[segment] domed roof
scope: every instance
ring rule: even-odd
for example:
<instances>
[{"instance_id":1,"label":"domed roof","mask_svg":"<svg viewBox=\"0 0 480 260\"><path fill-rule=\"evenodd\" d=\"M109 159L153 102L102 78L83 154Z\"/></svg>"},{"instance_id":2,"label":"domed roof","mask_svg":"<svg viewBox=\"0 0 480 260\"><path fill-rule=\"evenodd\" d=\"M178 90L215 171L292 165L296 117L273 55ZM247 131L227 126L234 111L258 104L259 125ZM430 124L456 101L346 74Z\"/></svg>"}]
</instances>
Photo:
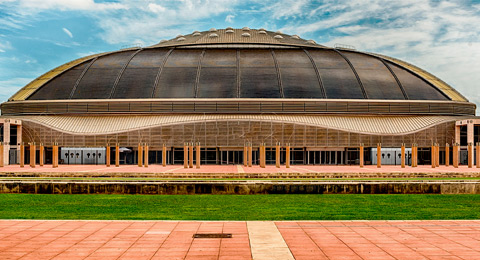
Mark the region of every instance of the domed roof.
<instances>
[{"instance_id":1,"label":"domed roof","mask_svg":"<svg viewBox=\"0 0 480 260\"><path fill-rule=\"evenodd\" d=\"M144 48L133 48L85 57L63 65L43 75L35 80L11 97L9 101L24 100L112 99L185 98L269 98L411 100L441 100L468 101L463 96L438 78L410 64L385 56L346 49L329 48L298 37L262 29L256 30L245 27L241 29L211 29L207 31L188 34Z\"/></svg>"}]
</instances>

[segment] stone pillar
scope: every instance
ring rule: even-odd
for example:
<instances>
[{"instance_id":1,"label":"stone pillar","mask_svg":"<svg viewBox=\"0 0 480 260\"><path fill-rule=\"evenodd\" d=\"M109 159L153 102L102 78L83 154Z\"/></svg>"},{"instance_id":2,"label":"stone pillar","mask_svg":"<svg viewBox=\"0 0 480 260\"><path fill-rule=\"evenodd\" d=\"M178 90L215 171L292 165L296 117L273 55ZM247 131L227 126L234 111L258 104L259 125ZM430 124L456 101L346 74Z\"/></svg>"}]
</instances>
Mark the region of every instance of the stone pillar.
<instances>
[{"instance_id":1,"label":"stone pillar","mask_svg":"<svg viewBox=\"0 0 480 260\"><path fill-rule=\"evenodd\" d=\"M474 139L474 127L473 120L467 120L467 144L472 144L473 147Z\"/></svg>"},{"instance_id":2,"label":"stone pillar","mask_svg":"<svg viewBox=\"0 0 480 260\"><path fill-rule=\"evenodd\" d=\"M143 151L141 143L138 143L137 156L137 161L138 167L142 167L143 165Z\"/></svg>"},{"instance_id":3,"label":"stone pillar","mask_svg":"<svg viewBox=\"0 0 480 260\"><path fill-rule=\"evenodd\" d=\"M58 144L56 143L53 144L52 153L52 168L57 168L58 166L58 151L59 153Z\"/></svg>"},{"instance_id":4,"label":"stone pillar","mask_svg":"<svg viewBox=\"0 0 480 260\"><path fill-rule=\"evenodd\" d=\"M468 168L472 168L473 166L473 157L474 159L473 152L473 143L469 142L468 145Z\"/></svg>"},{"instance_id":5,"label":"stone pillar","mask_svg":"<svg viewBox=\"0 0 480 260\"><path fill-rule=\"evenodd\" d=\"M149 162L148 163L149 158L148 153L149 155L149 147L147 143L145 143L144 146L144 167L148 168Z\"/></svg>"},{"instance_id":6,"label":"stone pillar","mask_svg":"<svg viewBox=\"0 0 480 260\"><path fill-rule=\"evenodd\" d=\"M0 141L0 167L4 167L4 142L2 141Z\"/></svg>"},{"instance_id":7,"label":"stone pillar","mask_svg":"<svg viewBox=\"0 0 480 260\"><path fill-rule=\"evenodd\" d=\"M436 143L436 160L435 158L436 163L436 167L439 167L440 165L440 150L439 143Z\"/></svg>"},{"instance_id":8,"label":"stone pillar","mask_svg":"<svg viewBox=\"0 0 480 260\"><path fill-rule=\"evenodd\" d=\"M435 144L432 143L431 148L431 168L435 168L436 166L436 161L435 163L436 155L436 151L435 153L436 148Z\"/></svg>"},{"instance_id":9,"label":"stone pillar","mask_svg":"<svg viewBox=\"0 0 480 260\"><path fill-rule=\"evenodd\" d=\"M418 144L415 144L415 167L418 167Z\"/></svg>"},{"instance_id":10,"label":"stone pillar","mask_svg":"<svg viewBox=\"0 0 480 260\"><path fill-rule=\"evenodd\" d=\"M184 143L184 168L188 168L188 144L186 143Z\"/></svg>"},{"instance_id":11,"label":"stone pillar","mask_svg":"<svg viewBox=\"0 0 480 260\"><path fill-rule=\"evenodd\" d=\"M280 168L280 144L278 141L276 144L276 167L279 168Z\"/></svg>"},{"instance_id":12,"label":"stone pillar","mask_svg":"<svg viewBox=\"0 0 480 260\"><path fill-rule=\"evenodd\" d=\"M31 168L35 168L36 160L36 146L34 142L32 144L31 142L29 146L30 150L30 166Z\"/></svg>"},{"instance_id":13,"label":"stone pillar","mask_svg":"<svg viewBox=\"0 0 480 260\"><path fill-rule=\"evenodd\" d=\"M458 168L459 162L459 154L458 147L459 149L458 143L455 143L453 146L453 164L454 168Z\"/></svg>"},{"instance_id":14,"label":"stone pillar","mask_svg":"<svg viewBox=\"0 0 480 260\"><path fill-rule=\"evenodd\" d=\"M245 144L244 143L243 154L243 163L244 167L247 167L248 165L248 147L247 149L248 144L249 143Z\"/></svg>"},{"instance_id":15,"label":"stone pillar","mask_svg":"<svg viewBox=\"0 0 480 260\"><path fill-rule=\"evenodd\" d=\"M250 142L250 145L248 147L248 167L252 167L252 145Z\"/></svg>"},{"instance_id":16,"label":"stone pillar","mask_svg":"<svg viewBox=\"0 0 480 260\"><path fill-rule=\"evenodd\" d=\"M4 125L3 132L3 149L0 150L0 151L2 154L3 161L2 162L3 165L9 165L9 160L10 140L10 126L11 128L10 120L6 118L3 124Z\"/></svg>"},{"instance_id":17,"label":"stone pillar","mask_svg":"<svg viewBox=\"0 0 480 260\"><path fill-rule=\"evenodd\" d=\"M42 168L44 165L44 147L43 143L40 143L39 152L39 164Z\"/></svg>"},{"instance_id":18,"label":"stone pillar","mask_svg":"<svg viewBox=\"0 0 480 260\"><path fill-rule=\"evenodd\" d=\"M478 141L476 144L476 168L480 168L480 144Z\"/></svg>"},{"instance_id":19,"label":"stone pillar","mask_svg":"<svg viewBox=\"0 0 480 260\"><path fill-rule=\"evenodd\" d=\"M115 166L118 167L119 167L119 163L120 157L119 159L120 155L119 157L120 152L119 147L119 143L116 143L115 152Z\"/></svg>"},{"instance_id":20,"label":"stone pillar","mask_svg":"<svg viewBox=\"0 0 480 260\"><path fill-rule=\"evenodd\" d=\"M260 167L265 168L266 166L266 150L265 145L263 142L260 146Z\"/></svg>"},{"instance_id":21,"label":"stone pillar","mask_svg":"<svg viewBox=\"0 0 480 260\"><path fill-rule=\"evenodd\" d=\"M449 152L450 154L450 148L448 143L446 143L445 150L445 166L448 167L450 163Z\"/></svg>"},{"instance_id":22,"label":"stone pillar","mask_svg":"<svg viewBox=\"0 0 480 260\"><path fill-rule=\"evenodd\" d=\"M165 167L166 167L166 157L167 159L166 155L167 153L165 144L163 144L162 151L162 166Z\"/></svg>"},{"instance_id":23,"label":"stone pillar","mask_svg":"<svg viewBox=\"0 0 480 260\"><path fill-rule=\"evenodd\" d=\"M194 148L193 143L194 142L190 143L189 150L189 168L193 168L193 150Z\"/></svg>"},{"instance_id":24,"label":"stone pillar","mask_svg":"<svg viewBox=\"0 0 480 260\"><path fill-rule=\"evenodd\" d=\"M24 145L23 141L20 145L20 167L24 167L24 157L25 155L24 154L25 152Z\"/></svg>"},{"instance_id":25,"label":"stone pillar","mask_svg":"<svg viewBox=\"0 0 480 260\"><path fill-rule=\"evenodd\" d=\"M381 168L381 158L382 160L381 153L381 143L377 143L377 168Z\"/></svg>"},{"instance_id":26,"label":"stone pillar","mask_svg":"<svg viewBox=\"0 0 480 260\"><path fill-rule=\"evenodd\" d=\"M288 143L286 147L286 168L290 168L290 144Z\"/></svg>"},{"instance_id":27,"label":"stone pillar","mask_svg":"<svg viewBox=\"0 0 480 260\"><path fill-rule=\"evenodd\" d=\"M197 142L196 149L195 147L196 151L196 168L199 169L201 164L201 149L200 142Z\"/></svg>"},{"instance_id":28,"label":"stone pillar","mask_svg":"<svg viewBox=\"0 0 480 260\"><path fill-rule=\"evenodd\" d=\"M365 163L363 147L363 143L361 143L360 146L360 168L364 168L363 167Z\"/></svg>"},{"instance_id":29,"label":"stone pillar","mask_svg":"<svg viewBox=\"0 0 480 260\"><path fill-rule=\"evenodd\" d=\"M405 145L406 144L402 143L401 148L401 168L405 168Z\"/></svg>"},{"instance_id":30,"label":"stone pillar","mask_svg":"<svg viewBox=\"0 0 480 260\"><path fill-rule=\"evenodd\" d=\"M106 146L106 167L110 167L111 157L111 153L110 146L108 143Z\"/></svg>"}]
</instances>

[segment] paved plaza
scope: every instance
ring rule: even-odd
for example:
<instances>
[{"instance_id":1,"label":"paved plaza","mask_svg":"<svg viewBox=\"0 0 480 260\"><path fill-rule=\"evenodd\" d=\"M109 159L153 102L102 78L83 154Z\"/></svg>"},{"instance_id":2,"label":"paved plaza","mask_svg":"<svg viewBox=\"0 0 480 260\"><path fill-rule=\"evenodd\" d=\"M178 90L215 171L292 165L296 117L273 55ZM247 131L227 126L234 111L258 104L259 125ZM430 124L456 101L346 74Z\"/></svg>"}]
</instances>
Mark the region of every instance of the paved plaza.
<instances>
[{"instance_id":1,"label":"paved plaza","mask_svg":"<svg viewBox=\"0 0 480 260\"><path fill-rule=\"evenodd\" d=\"M429 165L420 165L417 167L412 167L408 166L404 168L398 165L385 165L378 169L376 165L367 165L362 168L357 165L292 165L289 169L282 165L279 169L273 165L267 165L264 169L256 165L250 167L246 167L242 165L201 165L201 168L186 168L182 165L168 165L164 167L161 165L150 165L147 167L139 167L136 165L121 165L118 167L113 166L107 167L104 165L61 165L57 168L52 168L52 165L37 166L33 168L28 165L21 167L18 165L9 165L4 167L0 167L0 173L15 173L19 174L24 173L57 173L61 174L76 173L88 174L121 173L128 173L149 174L153 173L180 174L190 173L195 174L205 173L212 174L248 174L265 173L269 174L286 173L302 173L307 174L311 173L352 174L362 174L361 177L366 177L366 174L399 173L403 173L407 174L412 173L439 174L470 174L473 176L480 176L480 168L463 166L456 167L443 165L433 168Z\"/></svg>"},{"instance_id":2,"label":"paved plaza","mask_svg":"<svg viewBox=\"0 0 480 260\"><path fill-rule=\"evenodd\" d=\"M324 221L284 221L280 222L232 221L86 221L0 220L0 259L36 259L69 259L99 259L103 260L116 259L197 259L254 260L271 259L295 259L299 260L316 259L443 259L480 259L480 221ZM193 238L193 234L206 234L219 233L232 234L232 238Z\"/></svg>"}]
</instances>

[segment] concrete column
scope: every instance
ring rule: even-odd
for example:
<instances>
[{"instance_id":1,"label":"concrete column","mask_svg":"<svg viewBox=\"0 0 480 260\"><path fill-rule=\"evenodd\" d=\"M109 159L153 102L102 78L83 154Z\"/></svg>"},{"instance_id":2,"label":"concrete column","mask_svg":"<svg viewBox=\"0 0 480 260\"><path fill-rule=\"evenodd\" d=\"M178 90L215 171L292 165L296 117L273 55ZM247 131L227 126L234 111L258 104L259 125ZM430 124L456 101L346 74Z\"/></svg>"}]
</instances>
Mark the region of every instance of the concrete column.
<instances>
[{"instance_id":1,"label":"concrete column","mask_svg":"<svg viewBox=\"0 0 480 260\"><path fill-rule=\"evenodd\" d=\"M24 156L25 151L23 141L20 145L20 167L24 167L24 158L25 154Z\"/></svg>"},{"instance_id":2,"label":"concrete column","mask_svg":"<svg viewBox=\"0 0 480 260\"><path fill-rule=\"evenodd\" d=\"M2 141L0 141L0 167L4 167L4 142Z\"/></svg>"},{"instance_id":3,"label":"concrete column","mask_svg":"<svg viewBox=\"0 0 480 260\"><path fill-rule=\"evenodd\" d=\"M165 167L166 167L166 153L167 153L165 144L163 144L162 151L162 166Z\"/></svg>"},{"instance_id":4,"label":"concrete column","mask_svg":"<svg viewBox=\"0 0 480 260\"><path fill-rule=\"evenodd\" d=\"M436 159L436 151L435 153L436 148L435 144L432 144L431 147L431 168L435 168L436 166L435 157Z\"/></svg>"},{"instance_id":5,"label":"concrete column","mask_svg":"<svg viewBox=\"0 0 480 260\"><path fill-rule=\"evenodd\" d=\"M115 152L115 166L118 167L119 167L119 158L120 160L119 156L120 158L119 153L120 155L119 145L120 144L116 143Z\"/></svg>"},{"instance_id":6,"label":"concrete column","mask_svg":"<svg viewBox=\"0 0 480 260\"><path fill-rule=\"evenodd\" d=\"M111 155L110 146L108 143L106 146L106 167L110 167Z\"/></svg>"},{"instance_id":7,"label":"concrete column","mask_svg":"<svg viewBox=\"0 0 480 260\"><path fill-rule=\"evenodd\" d=\"M480 144L478 141L476 144L476 168L480 168Z\"/></svg>"},{"instance_id":8,"label":"concrete column","mask_svg":"<svg viewBox=\"0 0 480 260\"><path fill-rule=\"evenodd\" d=\"M260 167L265 168L266 166L266 150L265 145L263 142L260 146Z\"/></svg>"},{"instance_id":9,"label":"concrete column","mask_svg":"<svg viewBox=\"0 0 480 260\"><path fill-rule=\"evenodd\" d=\"M280 168L280 144L278 141L276 144L276 167L279 168Z\"/></svg>"},{"instance_id":10,"label":"concrete column","mask_svg":"<svg viewBox=\"0 0 480 260\"><path fill-rule=\"evenodd\" d=\"M35 168L36 160L36 146L34 142L32 144L31 142L29 146L30 150L30 166L31 168Z\"/></svg>"},{"instance_id":11,"label":"concrete column","mask_svg":"<svg viewBox=\"0 0 480 260\"><path fill-rule=\"evenodd\" d=\"M148 167L149 163L148 161L149 159L149 155L148 157L149 152L149 148L148 144L145 143L144 146L144 167Z\"/></svg>"},{"instance_id":12,"label":"concrete column","mask_svg":"<svg viewBox=\"0 0 480 260\"><path fill-rule=\"evenodd\" d=\"M44 165L44 147L43 143L40 143L39 152L39 164L42 168Z\"/></svg>"},{"instance_id":13,"label":"concrete column","mask_svg":"<svg viewBox=\"0 0 480 260\"><path fill-rule=\"evenodd\" d=\"M459 154L458 147L459 149L458 143L455 143L453 146L453 164L454 168L458 168L459 162Z\"/></svg>"},{"instance_id":14,"label":"concrete column","mask_svg":"<svg viewBox=\"0 0 480 260\"><path fill-rule=\"evenodd\" d=\"M381 158L382 160L381 153L381 143L377 143L377 168L381 168Z\"/></svg>"},{"instance_id":15,"label":"concrete column","mask_svg":"<svg viewBox=\"0 0 480 260\"><path fill-rule=\"evenodd\" d=\"M472 120L467 120L467 144L472 144L473 147L474 139L474 125Z\"/></svg>"},{"instance_id":16,"label":"concrete column","mask_svg":"<svg viewBox=\"0 0 480 260\"><path fill-rule=\"evenodd\" d=\"M196 149L195 147L196 151L196 168L199 169L201 164L201 149L200 142L197 142Z\"/></svg>"},{"instance_id":17,"label":"concrete column","mask_svg":"<svg viewBox=\"0 0 480 260\"><path fill-rule=\"evenodd\" d=\"M4 166L7 165L9 165L9 160L10 140L10 126L11 128L10 120L6 118L3 124L4 125L3 132L3 138L4 136L3 143L3 149L0 150L0 153L1 151L3 157L3 161L2 162Z\"/></svg>"},{"instance_id":18,"label":"concrete column","mask_svg":"<svg viewBox=\"0 0 480 260\"><path fill-rule=\"evenodd\" d=\"M436 146L436 167L439 167L440 165L440 150L439 143L437 143Z\"/></svg>"},{"instance_id":19,"label":"concrete column","mask_svg":"<svg viewBox=\"0 0 480 260\"><path fill-rule=\"evenodd\" d=\"M143 151L141 143L138 143L137 156L137 161L138 167L142 167L143 165Z\"/></svg>"},{"instance_id":20,"label":"concrete column","mask_svg":"<svg viewBox=\"0 0 480 260\"><path fill-rule=\"evenodd\" d=\"M401 148L401 168L405 168L405 145L406 144L402 143Z\"/></svg>"},{"instance_id":21,"label":"concrete column","mask_svg":"<svg viewBox=\"0 0 480 260\"><path fill-rule=\"evenodd\" d=\"M248 167L252 167L252 145L250 142L250 145L248 147Z\"/></svg>"},{"instance_id":22,"label":"concrete column","mask_svg":"<svg viewBox=\"0 0 480 260\"><path fill-rule=\"evenodd\" d=\"M193 168L193 153L194 155L193 151L194 145L193 147L193 143L194 142L190 143L189 150L189 168Z\"/></svg>"},{"instance_id":23,"label":"concrete column","mask_svg":"<svg viewBox=\"0 0 480 260\"><path fill-rule=\"evenodd\" d=\"M446 143L445 150L445 166L447 166L448 167L450 163L449 152L450 154L450 148L448 143Z\"/></svg>"},{"instance_id":24,"label":"concrete column","mask_svg":"<svg viewBox=\"0 0 480 260\"><path fill-rule=\"evenodd\" d=\"M286 147L286 168L290 168L290 144L288 143Z\"/></svg>"},{"instance_id":25,"label":"concrete column","mask_svg":"<svg viewBox=\"0 0 480 260\"><path fill-rule=\"evenodd\" d=\"M362 169L364 166L364 144L362 143L360 143L359 154L359 164Z\"/></svg>"},{"instance_id":26,"label":"concrete column","mask_svg":"<svg viewBox=\"0 0 480 260\"><path fill-rule=\"evenodd\" d=\"M188 144L186 143L184 143L184 168L188 168Z\"/></svg>"},{"instance_id":27,"label":"concrete column","mask_svg":"<svg viewBox=\"0 0 480 260\"><path fill-rule=\"evenodd\" d=\"M415 167L418 167L418 144L415 144Z\"/></svg>"},{"instance_id":28,"label":"concrete column","mask_svg":"<svg viewBox=\"0 0 480 260\"><path fill-rule=\"evenodd\" d=\"M57 168L58 166L58 151L59 153L58 144L56 143L53 144L52 153L52 168Z\"/></svg>"},{"instance_id":29,"label":"concrete column","mask_svg":"<svg viewBox=\"0 0 480 260\"><path fill-rule=\"evenodd\" d=\"M248 147L247 149L248 144L249 143L245 144L244 143L243 154L243 163L244 167L247 167L248 165Z\"/></svg>"},{"instance_id":30,"label":"concrete column","mask_svg":"<svg viewBox=\"0 0 480 260\"><path fill-rule=\"evenodd\" d=\"M469 142L468 145L468 168L472 168L473 166L473 157L474 159L473 152L473 143Z\"/></svg>"}]
</instances>

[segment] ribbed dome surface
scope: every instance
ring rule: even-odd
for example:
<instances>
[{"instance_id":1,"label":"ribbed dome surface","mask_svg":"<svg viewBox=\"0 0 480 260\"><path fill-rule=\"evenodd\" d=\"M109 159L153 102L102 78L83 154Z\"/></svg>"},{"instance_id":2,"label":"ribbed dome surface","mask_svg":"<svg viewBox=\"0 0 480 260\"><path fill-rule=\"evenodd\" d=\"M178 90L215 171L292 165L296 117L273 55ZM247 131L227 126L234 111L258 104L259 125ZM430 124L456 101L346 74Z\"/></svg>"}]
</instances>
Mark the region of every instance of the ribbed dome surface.
<instances>
[{"instance_id":1,"label":"ribbed dome surface","mask_svg":"<svg viewBox=\"0 0 480 260\"><path fill-rule=\"evenodd\" d=\"M450 98L422 77L399 65L376 56L351 50L327 48L293 36L259 30L236 29L232 32L221 30L214 31L219 36L209 37L212 32L199 32L179 37L144 49L127 49L90 58L50 79L26 99L32 100L79 99L196 98L273 98L368 99L405 100L449 100ZM246 37L240 35L248 32L252 36ZM230 37L226 41L223 37Z\"/></svg>"}]
</instances>

